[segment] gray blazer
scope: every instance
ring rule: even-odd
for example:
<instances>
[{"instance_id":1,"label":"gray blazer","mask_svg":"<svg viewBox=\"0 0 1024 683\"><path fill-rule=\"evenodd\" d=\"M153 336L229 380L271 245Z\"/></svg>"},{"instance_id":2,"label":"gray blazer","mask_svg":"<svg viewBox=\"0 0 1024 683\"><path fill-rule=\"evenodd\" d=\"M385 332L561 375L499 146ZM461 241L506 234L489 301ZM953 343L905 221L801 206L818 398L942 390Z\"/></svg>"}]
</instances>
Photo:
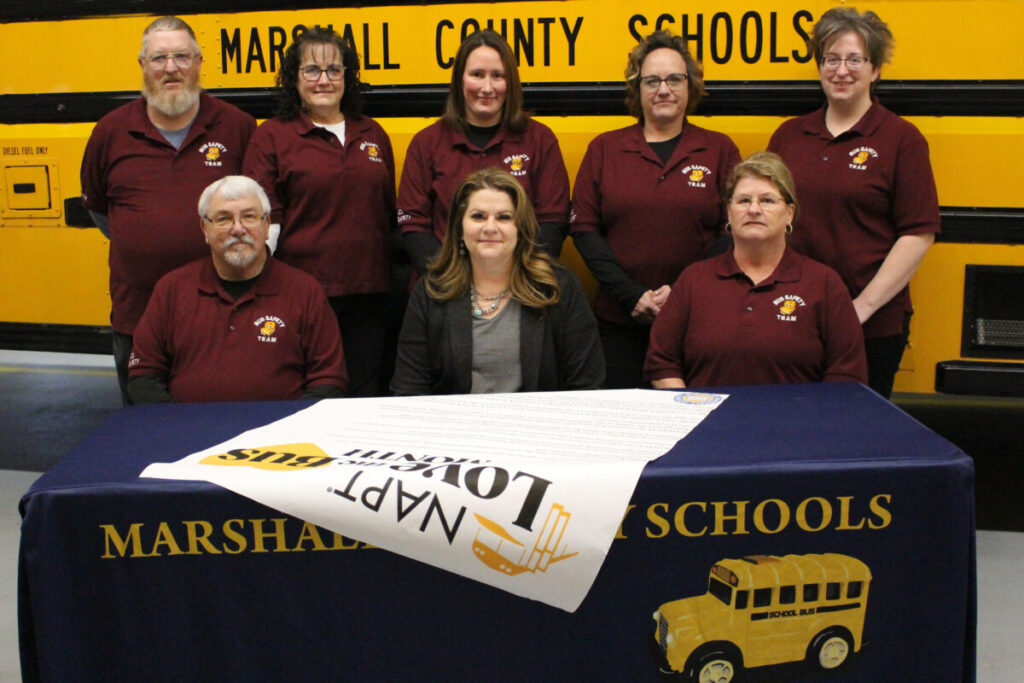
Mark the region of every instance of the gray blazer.
<instances>
[{"instance_id":1,"label":"gray blazer","mask_svg":"<svg viewBox=\"0 0 1024 683\"><path fill-rule=\"evenodd\" d=\"M560 288L560 300L556 305L541 309L523 306L520 330L520 359L522 370L522 391L540 391L597 389L604 379L605 366L596 323L578 279L571 271L556 265L555 272ZM422 278L412 292L399 337L395 373L390 387L397 396L470 393L471 388L471 370L473 347L469 295L449 301L438 301L428 296Z\"/></svg>"}]
</instances>

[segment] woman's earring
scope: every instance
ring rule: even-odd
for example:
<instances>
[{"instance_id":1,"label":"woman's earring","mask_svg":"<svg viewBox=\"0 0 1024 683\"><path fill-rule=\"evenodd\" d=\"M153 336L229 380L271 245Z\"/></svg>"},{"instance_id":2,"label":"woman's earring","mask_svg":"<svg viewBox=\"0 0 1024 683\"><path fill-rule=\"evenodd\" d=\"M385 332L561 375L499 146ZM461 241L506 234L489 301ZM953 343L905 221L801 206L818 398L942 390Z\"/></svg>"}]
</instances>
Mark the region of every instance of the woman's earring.
<instances>
[{"instance_id":1,"label":"woman's earring","mask_svg":"<svg viewBox=\"0 0 1024 683\"><path fill-rule=\"evenodd\" d=\"M793 227L791 223L787 225L786 232L788 234L792 234L793 232Z\"/></svg>"},{"instance_id":2,"label":"woman's earring","mask_svg":"<svg viewBox=\"0 0 1024 683\"><path fill-rule=\"evenodd\" d=\"M724 226L724 232L729 235L732 231L731 225L732 224L728 223Z\"/></svg>"},{"instance_id":3,"label":"woman's earring","mask_svg":"<svg viewBox=\"0 0 1024 683\"><path fill-rule=\"evenodd\" d=\"M460 256L465 257L467 252L466 247L464 240L460 240L459 245L458 251Z\"/></svg>"}]
</instances>

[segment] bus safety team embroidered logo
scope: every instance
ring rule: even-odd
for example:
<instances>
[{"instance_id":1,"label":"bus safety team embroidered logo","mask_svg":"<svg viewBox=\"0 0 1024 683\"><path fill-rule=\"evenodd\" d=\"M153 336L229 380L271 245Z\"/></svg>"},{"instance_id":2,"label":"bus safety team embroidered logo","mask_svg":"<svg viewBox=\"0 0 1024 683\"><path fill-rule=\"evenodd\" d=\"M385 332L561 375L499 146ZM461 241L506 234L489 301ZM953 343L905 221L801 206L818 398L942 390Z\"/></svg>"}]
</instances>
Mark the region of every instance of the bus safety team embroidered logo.
<instances>
[{"instance_id":1,"label":"bus safety team embroidered logo","mask_svg":"<svg viewBox=\"0 0 1024 683\"><path fill-rule=\"evenodd\" d=\"M858 147L849 152L851 160L849 167L855 170L867 170L868 161L872 158L878 158L878 152L872 148L868 147Z\"/></svg>"},{"instance_id":2,"label":"bus safety team embroidered logo","mask_svg":"<svg viewBox=\"0 0 1024 683\"><path fill-rule=\"evenodd\" d=\"M383 163L383 159L381 157L380 149L378 145L372 142L362 142L360 145L360 150L365 152L368 159L377 163Z\"/></svg>"},{"instance_id":3,"label":"bus safety team embroidered logo","mask_svg":"<svg viewBox=\"0 0 1024 683\"><path fill-rule=\"evenodd\" d=\"M784 295L773 300L773 305L778 306L777 319L781 321L794 322L798 319L795 313L798 307L806 306L804 301L801 297L794 295Z\"/></svg>"},{"instance_id":4,"label":"bus safety team embroidered logo","mask_svg":"<svg viewBox=\"0 0 1024 683\"><path fill-rule=\"evenodd\" d=\"M205 166L218 167L222 166L222 156L227 152L227 148L222 144L218 142L207 142L200 147L199 152L203 155Z\"/></svg>"},{"instance_id":5,"label":"bus safety team embroidered logo","mask_svg":"<svg viewBox=\"0 0 1024 683\"><path fill-rule=\"evenodd\" d=\"M514 176L522 176L526 174L526 166L530 158L527 154L516 154L506 157L503 161L508 168L510 173Z\"/></svg>"},{"instance_id":6,"label":"bus safety team embroidered logo","mask_svg":"<svg viewBox=\"0 0 1024 683\"><path fill-rule=\"evenodd\" d=\"M277 335L281 328L286 327L284 321L275 316L262 316L253 323L257 328L257 338L260 342L273 343L277 342Z\"/></svg>"},{"instance_id":7,"label":"bus safety team embroidered logo","mask_svg":"<svg viewBox=\"0 0 1024 683\"><path fill-rule=\"evenodd\" d=\"M685 166L681 171L687 178L687 184L692 187L706 188L706 179L711 175L710 169L704 166L699 165Z\"/></svg>"}]
</instances>

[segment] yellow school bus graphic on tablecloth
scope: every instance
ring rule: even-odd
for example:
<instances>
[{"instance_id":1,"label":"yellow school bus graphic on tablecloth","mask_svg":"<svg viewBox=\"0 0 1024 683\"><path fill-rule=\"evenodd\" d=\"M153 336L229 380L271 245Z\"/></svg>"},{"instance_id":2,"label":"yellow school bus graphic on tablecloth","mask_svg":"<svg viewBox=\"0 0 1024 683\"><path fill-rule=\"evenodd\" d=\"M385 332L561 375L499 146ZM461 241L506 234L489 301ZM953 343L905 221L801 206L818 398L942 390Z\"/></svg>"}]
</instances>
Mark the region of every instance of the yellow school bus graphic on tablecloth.
<instances>
[{"instance_id":1,"label":"yellow school bus graphic on tablecloth","mask_svg":"<svg viewBox=\"0 0 1024 683\"><path fill-rule=\"evenodd\" d=\"M492 569L507 575L515 575L525 572L546 572L549 565L576 556L577 552L567 553L563 538L571 514L566 511L561 504L552 504L544 524L531 548L517 538L496 522L476 513L475 516L480 525L472 545L473 551L479 560Z\"/></svg>"},{"instance_id":2,"label":"yellow school bus graphic on tablecloth","mask_svg":"<svg viewBox=\"0 0 1024 683\"><path fill-rule=\"evenodd\" d=\"M706 595L675 600L661 605L653 616L655 623L652 651L662 672L684 674L689 680L729 683L741 669L805 660L825 670L834 670L846 662L851 653L860 651L871 574L867 565L855 558L838 553L819 554L775 556L760 555L721 560L711 568Z\"/></svg>"}]
</instances>

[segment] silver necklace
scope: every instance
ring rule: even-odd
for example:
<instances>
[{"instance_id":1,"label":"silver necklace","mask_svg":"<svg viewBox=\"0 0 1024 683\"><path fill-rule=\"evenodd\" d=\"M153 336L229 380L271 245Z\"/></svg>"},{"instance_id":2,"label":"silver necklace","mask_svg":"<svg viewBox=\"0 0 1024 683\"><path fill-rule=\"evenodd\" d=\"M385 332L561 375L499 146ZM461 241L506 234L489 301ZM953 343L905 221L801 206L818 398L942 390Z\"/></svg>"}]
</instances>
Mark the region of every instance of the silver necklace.
<instances>
[{"instance_id":1,"label":"silver necklace","mask_svg":"<svg viewBox=\"0 0 1024 683\"><path fill-rule=\"evenodd\" d=\"M502 300L508 293L507 289L492 297L481 296L472 284L470 289L472 313L475 318L480 319L484 318L496 312L498 309ZM491 302L486 305L481 305L481 302Z\"/></svg>"}]
</instances>

